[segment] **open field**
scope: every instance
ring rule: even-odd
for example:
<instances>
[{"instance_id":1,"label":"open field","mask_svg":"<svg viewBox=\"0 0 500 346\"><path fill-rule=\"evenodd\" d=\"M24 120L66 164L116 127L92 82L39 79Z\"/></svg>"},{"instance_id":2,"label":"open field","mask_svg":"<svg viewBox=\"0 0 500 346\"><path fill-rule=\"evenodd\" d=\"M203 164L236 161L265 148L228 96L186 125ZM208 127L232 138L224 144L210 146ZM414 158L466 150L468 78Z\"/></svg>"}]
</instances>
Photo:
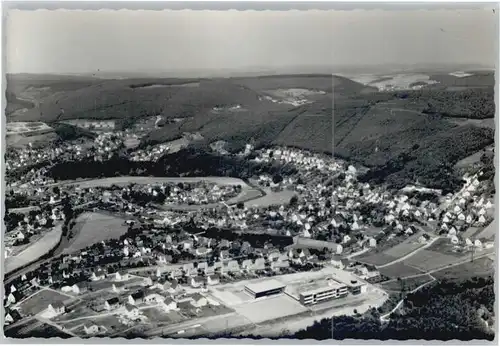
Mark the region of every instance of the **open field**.
<instances>
[{"instance_id":1,"label":"open field","mask_svg":"<svg viewBox=\"0 0 500 346\"><path fill-rule=\"evenodd\" d=\"M53 131L53 129L45 123L41 122L8 122L6 125L6 135L21 134L29 134L31 135L37 133L48 131Z\"/></svg>"},{"instance_id":2,"label":"open field","mask_svg":"<svg viewBox=\"0 0 500 346\"><path fill-rule=\"evenodd\" d=\"M355 257L354 260L362 262L362 263L366 263L376 265L383 265L387 263L389 263L397 259L396 257L390 256L386 254L383 252L373 254L373 253L368 252L367 254L360 257Z\"/></svg>"},{"instance_id":3,"label":"open field","mask_svg":"<svg viewBox=\"0 0 500 346\"><path fill-rule=\"evenodd\" d=\"M477 234L476 238L480 239L484 239L491 240L495 239L498 227L498 221L494 220L489 224L489 225L484 228L481 232Z\"/></svg>"},{"instance_id":4,"label":"open field","mask_svg":"<svg viewBox=\"0 0 500 346\"><path fill-rule=\"evenodd\" d=\"M52 290L43 289L38 292L32 296L22 302L19 306L23 315L33 315L37 314L41 312L47 308L49 304L56 302L65 302L74 299L70 297Z\"/></svg>"},{"instance_id":5,"label":"open field","mask_svg":"<svg viewBox=\"0 0 500 346\"><path fill-rule=\"evenodd\" d=\"M173 324L178 323L186 319L176 311L171 311L167 313L158 307L152 307L150 308L142 309L141 312L153 323Z\"/></svg>"},{"instance_id":6,"label":"open field","mask_svg":"<svg viewBox=\"0 0 500 346\"><path fill-rule=\"evenodd\" d=\"M392 279L400 277L410 276L411 275L415 275L421 273L422 271L416 268L407 265L402 262L398 262L379 269L379 272L383 275L388 277Z\"/></svg>"},{"instance_id":7,"label":"open field","mask_svg":"<svg viewBox=\"0 0 500 346\"><path fill-rule=\"evenodd\" d=\"M416 253L412 256L403 262L404 263L411 266L422 270L425 272L459 261L460 257L452 255L445 254L435 251L425 249Z\"/></svg>"},{"instance_id":8,"label":"open field","mask_svg":"<svg viewBox=\"0 0 500 346\"><path fill-rule=\"evenodd\" d=\"M123 219L99 213L84 213L77 218L76 222L77 222L73 229L75 233L75 238L71 240L70 245L63 251L66 253L71 253L91 245L107 239L116 238L123 234L127 231L127 227L124 223Z\"/></svg>"},{"instance_id":9,"label":"open field","mask_svg":"<svg viewBox=\"0 0 500 346\"><path fill-rule=\"evenodd\" d=\"M455 280L465 279L476 276L487 276L494 275L495 269L495 265L494 260L487 256L476 259L472 262L469 261L465 263L438 271L431 273L437 279L442 279Z\"/></svg>"},{"instance_id":10,"label":"open field","mask_svg":"<svg viewBox=\"0 0 500 346\"><path fill-rule=\"evenodd\" d=\"M24 250L15 256L6 258L4 262L5 264L5 272L9 273L30 263L36 260L45 255L50 251L56 247L60 240L62 235L62 225L56 225L53 229L49 231L41 238L37 242L30 245Z\"/></svg>"},{"instance_id":11,"label":"open field","mask_svg":"<svg viewBox=\"0 0 500 346\"><path fill-rule=\"evenodd\" d=\"M299 302L285 294L276 296L249 302L235 307L235 311L253 323L261 323L266 321L306 312L308 309L303 306Z\"/></svg>"},{"instance_id":12,"label":"open field","mask_svg":"<svg viewBox=\"0 0 500 346\"><path fill-rule=\"evenodd\" d=\"M394 291L400 291L403 289L406 291L410 291L416 288L425 283L433 280L431 276L427 274L422 275L404 279L398 280L393 280L389 282L385 283L381 283L381 287L385 290Z\"/></svg>"},{"instance_id":13,"label":"open field","mask_svg":"<svg viewBox=\"0 0 500 346\"><path fill-rule=\"evenodd\" d=\"M428 251L432 251L447 255L448 255L460 258L467 254L467 251L462 248L463 247L458 247L452 244L450 240L446 238L441 238L437 240L432 244L432 245L427 248Z\"/></svg>"},{"instance_id":14,"label":"open field","mask_svg":"<svg viewBox=\"0 0 500 346\"><path fill-rule=\"evenodd\" d=\"M288 204L290 200L297 193L290 190L284 190L276 192L270 191L266 191L266 195L262 197L250 200L245 204L250 207L267 207L273 205L277 205Z\"/></svg>"},{"instance_id":15,"label":"open field","mask_svg":"<svg viewBox=\"0 0 500 346\"><path fill-rule=\"evenodd\" d=\"M407 255L425 245L425 244L420 243L417 241L417 237L413 237L413 238L405 240L405 241L391 248L384 251L385 254L392 257L399 258Z\"/></svg>"}]
</instances>

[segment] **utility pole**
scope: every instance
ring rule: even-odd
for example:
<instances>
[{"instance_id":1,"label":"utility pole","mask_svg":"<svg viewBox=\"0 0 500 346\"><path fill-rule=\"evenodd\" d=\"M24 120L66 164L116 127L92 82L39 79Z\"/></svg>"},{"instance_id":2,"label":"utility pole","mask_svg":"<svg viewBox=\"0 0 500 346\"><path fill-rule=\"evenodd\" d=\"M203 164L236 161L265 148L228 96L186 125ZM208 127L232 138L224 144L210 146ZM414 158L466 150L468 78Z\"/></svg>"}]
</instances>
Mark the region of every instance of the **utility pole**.
<instances>
[{"instance_id":1,"label":"utility pole","mask_svg":"<svg viewBox=\"0 0 500 346\"><path fill-rule=\"evenodd\" d=\"M331 338L333 341L334 337L334 332L333 319L333 315L331 318Z\"/></svg>"}]
</instances>

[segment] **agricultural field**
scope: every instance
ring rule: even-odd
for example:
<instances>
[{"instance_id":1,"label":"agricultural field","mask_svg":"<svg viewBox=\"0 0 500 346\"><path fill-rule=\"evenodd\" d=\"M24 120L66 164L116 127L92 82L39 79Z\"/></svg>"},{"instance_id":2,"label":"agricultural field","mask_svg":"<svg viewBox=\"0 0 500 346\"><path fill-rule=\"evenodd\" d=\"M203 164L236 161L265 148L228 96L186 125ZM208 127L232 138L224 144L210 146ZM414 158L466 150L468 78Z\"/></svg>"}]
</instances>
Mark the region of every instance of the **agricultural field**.
<instances>
[{"instance_id":1,"label":"agricultural field","mask_svg":"<svg viewBox=\"0 0 500 346\"><path fill-rule=\"evenodd\" d=\"M441 238L437 240L434 243L425 250L437 252L443 254L453 256L458 258L462 257L468 253L463 247L451 244L450 240L446 238Z\"/></svg>"},{"instance_id":2,"label":"agricultural field","mask_svg":"<svg viewBox=\"0 0 500 346\"><path fill-rule=\"evenodd\" d=\"M84 213L77 218L76 223L72 231L75 235L70 244L64 251L66 253L71 253L82 249L98 242L113 238L117 238L126 232L127 228L123 219L99 213Z\"/></svg>"},{"instance_id":3,"label":"agricultural field","mask_svg":"<svg viewBox=\"0 0 500 346\"><path fill-rule=\"evenodd\" d=\"M176 311L171 311L167 313L159 307L149 307L151 308L142 309L141 311L152 323L167 324L172 324L180 322L186 319Z\"/></svg>"},{"instance_id":4,"label":"agricultural field","mask_svg":"<svg viewBox=\"0 0 500 346\"><path fill-rule=\"evenodd\" d=\"M42 132L49 131L53 131L53 129L45 123L41 122L8 122L6 125L6 135L32 133Z\"/></svg>"},{"instance_id":5,"label":"agricultural field","mask_svg":"<svg viewBox=\"0 0 500 346\"><path fill-rule=\"evenodd\" d=\"M257 198L245 203L249 207L266 207L274 205L288 204L290 200L297 193L290 190L286 190L275 192L266 190L266 195L262 197Z\"/></svg>"},{"instance_id":6,"label":"agricultural field","mask_svg":"<svg viewBox=\"0 0 500 346\"><path fill-rule=\"evenodd\" d=\"M60 330L54 326L45 323L41 323L43 324L37 325L33 330L32 328L26 336L26 337L33 338L43 338L47 339L54 338L61 338L65 339L71 337L71 335L65 333Z\"/></svg>"},{"instance_id":7,"label":"agricultural field","mask_svg":"<svg viewBox=\"0 0 500 346\"><path fill-rule=\"evenodd\" d=\"M431 276L427 274L422 275L409 278L405 278L400 280L394 280L386 283L382 283L381 286L384 290L395 291L400 291L404 289L406 291L410 291L425 283L434 280Z\"/></svg>"},{"instance_id":8,"label":"agricultural field","mask_svg":"<svg viewBox=\"0 0 500 346\"><path fill-rule=\"evenodd\" d=\"M5 272L9 273L15 270L31 263L43 256L53 249L57 246L62 236L62 225L56 225L52 230L48 232L36 242L32 244L22 251L15 256L6 258L4 262L5 264Z\"/></svg>"},{"instance_id":9,"label":"agricultural field","mask_svg":"<svg viewBox=\"0 0 500 346\"><path fill-rule=\"evenodd\" d=\"M423 272L421 270L410 266L405 264L402 262L398 262L378 269L381 274L392 279L395 279L399 277L404 277L414 275L416 275Z\"/></svg>"},{"instance_id":10,"label":"agricultural field","mask_svg":"<svg viewBox=\"0 0 500 346\"><path fill-rule=\"evenodd\" d=\"M493 240L494 240L497 232L496 230L498 229L498 225L496 220L493 220L489 225L484 228L481 232L477 234L476 238L482 239Z\"/></svg>"},{"instance_id":11,"label":"agricultural field","mask_svg":"<svg viewBox=\"0 0 500 346\"><path fill-rule=\"evenodd\" d=\"M408 237L402 241L398 238L394 238L391 240L385 242L373 250L366 253L359 257L354 258L364 263L376 265L384 265L404 256L408 255L426 245L417 241L420 235L421 234L417 233Z\"/></svg>"},{"instance_id":12,"label":"agricultural field","mask_svg":"<svg viewBox=\"0 0 500 346\"><path fill-rule=\"evenodd\" d=\"M458 261L460 257L453 255L445 254L435 251L425 249L420 251L419 251L409 258L403 262L413 267L420 269L425 272L451 264L452 264Z\"/></svg>"},{"instance_id":13,"label":"agricultural field","mask_svg":"<svg viewBox=\"0 0 500 346\"><path fill-rule=\"evenodd\" d=\"M83 301L74 301L66 306L66 313L51 319L55 322L60 323L64 323L64 321L73 320L71 319L80 318L86 316L91 316L96 314L96 312L92 310L88 307L89 302Z\"/></svg>"},{"instance_id":14,"label":"agricultural field","mask_svg":"<svg viewBox=\"0 0 500 346\"><path fill-rule=\"evenodd\" d=\"M469 261L465 263L440 270L432 273L432 275L437 279L457 280L466 279L476 276L481 277L494 275L495 271L495 263L493 259L487 256L476 259L472 262Z\"/></svg>"},{"instance_id":15,"label":"agricultural field","mask_svg":"<svg viewBox=\"0 0 500 346\"><path fill-rule=\"evenodd\" d=\"M384 251L385 254L392 257L399 258L403 257L424 246L425 244L420 243L416 240L418 235L408 239L401 243L391 248Z\"/></svg>"},{"instance_id":16,"label":"agricultural field","mask_svg":"<svg viewBox=\"0 0 500 346\"><path fill-rule=\"evenodd\" d=\"M25 300L20 303L19 305L22 315L26 316L31 315L35 315L43 311L47 308L49 304L56 302L67 302L73 300L74 298L52 290L45 289L38 292L32 296Z\"/></svg>"}]
</instances>

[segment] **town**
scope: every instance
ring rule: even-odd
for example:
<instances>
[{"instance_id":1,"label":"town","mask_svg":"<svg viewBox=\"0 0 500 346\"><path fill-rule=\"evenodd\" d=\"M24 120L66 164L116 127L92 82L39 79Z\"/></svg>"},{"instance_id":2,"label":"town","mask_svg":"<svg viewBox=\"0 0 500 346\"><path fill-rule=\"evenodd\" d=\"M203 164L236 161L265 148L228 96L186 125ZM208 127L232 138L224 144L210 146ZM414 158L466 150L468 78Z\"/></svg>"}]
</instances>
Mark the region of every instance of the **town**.
<instances>
[{"instance_id":1,"label":"town","mask_svg":"<svg viewBox=\"0 0 500 346\"><path fill-rule=\"evenodd\" d=\"M373 308L381 309L389 298L383 283L419 274L423 276L470 261L471 255L480 258L493 255L493 197L481 179L482 171L464 176L465 185L458 193L442 195L441 191L413 185L397 191L358 181L363 168L330 156L299 149L278 146L258 149L249 144L239 155L253 162L293 166L296 173L289 175L260 174L247 180L222 177L158 177L136 176L57 181L46 173L58 162L89 158L94 161L102 161L126 152L131 161L155 161L169 152L169 145L126 151L126 142L137 133L121 132L93 124L100 131L95 139L67 141L61 146L9 148L7 155L7 202L5 243L6 269L5 287L6 331L28 336L34 331L79 337L132 335L182 337L216 335L230 332L239 335L279 332L288 325L302 326L305 315L317 318L333 314L358 314Z\"/></svg>"}]
</instances>

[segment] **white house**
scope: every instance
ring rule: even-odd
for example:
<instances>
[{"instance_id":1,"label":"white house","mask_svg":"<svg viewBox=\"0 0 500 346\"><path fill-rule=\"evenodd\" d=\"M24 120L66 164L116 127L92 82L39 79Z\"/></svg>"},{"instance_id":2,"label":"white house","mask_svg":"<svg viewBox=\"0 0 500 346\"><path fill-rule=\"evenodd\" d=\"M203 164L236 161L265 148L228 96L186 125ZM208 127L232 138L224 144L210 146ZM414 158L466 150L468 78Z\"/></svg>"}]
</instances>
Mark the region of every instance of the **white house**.
<instances>
[{"instance_id":1,"label":"white house","mask_svg":"<svg viewBox=\"0 0 500 346\"><path fill-rule=\"evenodd\" d=\"M101 270L97 270L92 273L91 280L93 281L97 281L102 280L106 277L105 272Z\"/></svg>"},{"instance_id":2,"label":"white house","mask_svg":"<svg viewBox=\"0 0 500 346\"><path fill-rule=\"evenodd\" d=\"M130 279L130 274L125 271L119 271L114 274L114 280L117 281L126 281Z\"/></svg>"},{"instance_id":3,"label":"white house","mask_svg":"<svg viewBox=\"0 0 500 346\"><path fill-rule=\"evenodd\" d=\"M6 325L14 322L14 320L12 316L8 313L7 314L5 317L5 323Z\"/></svg>"},{"instance_id":4,"label":"white house","mask_svg":"<svg viewBox=\"0 0 500 346\"><path fill-rule=\"evenodd\" d=\"M220 279L218 275L211 275L207 276L207 284L210 285L216 285L220 283Z\"/></svg>"},{"instance_id":5,"label":"white house","mask_svg":"<svg viewBox=\"0 0 500 346\"><path fill-rule=\"evenodd\" d=\"M200 276L196 276L191 278L191 286L195 288L201 287L204 283L204 278Z\"/></svg>"},{"instance_id":6,"label":"white house","mask_svg":"<svg viewBox=\"0 0 500 346\"><path fill-rule=\"evenodd\" d=\"M65 307L63 303L61 302L55 302L49 304L47 309L51 314L56 315L54 316L60 315L65 313Z\"/></svg>"},{"instance_id":7,"label":"white house","mask_svg":"<svg viewBox=\"0 0 500 346\"><path fill-rule=\"evenodd\" d=\"M177 309L177 303L170 297L168 297L164 299L161 306L163 309L163 310L167 312L170 311Z\"/></svg>"},{"instance_id":8,"label":"white house","mask_svg":"<svg viewBox=\"0 0 500 346\"><path fill-rule=\"evenodd\" d=\"M95 324L89 322L84 324L84 330L87 335L91 335L96 334L99 332L99 327Z\"/></svg>"},{"instance_id":9,"label":"white house","mask_svg":"<svg viewBox=\"0 0 500 346\"><path fill-rule=\"evenodd\" d=\"M207 305L208 304L208 300L205 297L198 293L196 293L191 297L192 299L191 304L196 307L200 308Z\"/></svg>"},{"instance_id":10,"label":"white house","mask_svg":"<svg viewBox=\"0 0 500 346\"><path fill-rule=\"evenodd\" d=\"M377 246L377 240L374 238L370 238L369 241L369 246L373 248Z\"/></svg>"},{"instance_id":11,"label":"white house","mask_svg":"<svg viewBox=\"0 0 500 346\"><path fill-rule=\"evenodd\" d=\"M119 299L118 297L114 297L114 298L109 299L105 301L104 306L106 310L110 311L115 309L119 307L120 305Z\"/></svg>"},{"instance_id":12,"label":"white house","mask_svg":"<svg viewBox=\"0 0 500 346\"><path fill-rule=\"evenodd\" d=\"M139 315L139 309L135 306L127 303L124 308L123 313L125 316L131 319L134 319L138 317Z\"/></svg>"}]
</instances>

